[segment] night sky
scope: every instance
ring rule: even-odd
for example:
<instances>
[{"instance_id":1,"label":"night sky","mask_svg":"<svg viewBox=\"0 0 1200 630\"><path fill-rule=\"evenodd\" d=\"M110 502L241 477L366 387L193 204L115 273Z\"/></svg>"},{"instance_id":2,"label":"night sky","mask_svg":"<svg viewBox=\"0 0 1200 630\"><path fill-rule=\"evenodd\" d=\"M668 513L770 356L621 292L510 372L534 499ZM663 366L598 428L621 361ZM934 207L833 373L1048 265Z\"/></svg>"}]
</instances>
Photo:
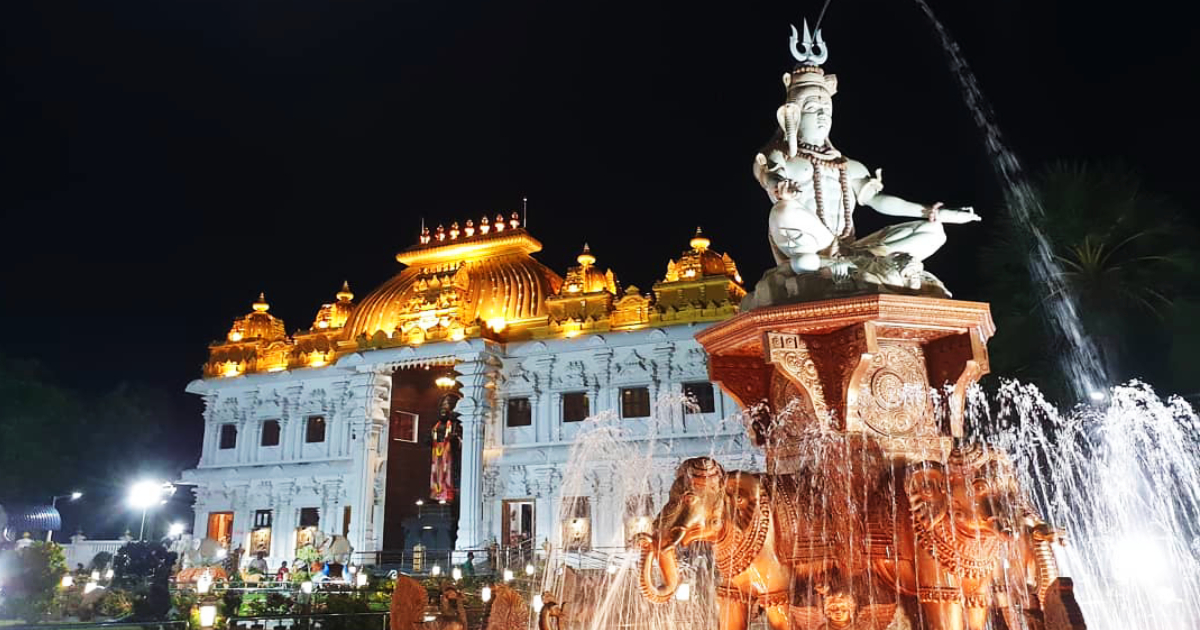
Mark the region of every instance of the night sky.
<instances>
[{"instance_id":1,"label":"night sky","mask_svg":"<svg viewBox=\"0 0 1200 630\"><path fill-rule=\"evenodd\" d=\"M261 290L290 330L306 328L346 278L360 298L400 269L392 256L415 242L422 216L431 225L516 210L527 195L530 230L546 244L540 260L562 274L585 241L623 284L649 288L701 224L716 250L731 253L751 283L771 264L765 238L768 200L750 174L753 156L774 132L784 73L794 65L787 50L788 24L819 13L819 2L725 3L706 11L698 3L304 1L24 0L0 8L4 53L0 206L0 354L39 359L69 386L98 393L126 380L167 389L177 402L178 453L199 455L200 405L182 389L199 374L210 341L221 338ZM1197 146L1194 24L1161 1L1116 4L1076 0L932 1L969 58L1011 144L1031 168L1056 158L1122 158L1144 174L1151 188L1191 204L1195 166L1182 153ZM947 227L952 243L927 263L961 298L988 299L971 287L980 262L975 251L998 212L1000 196L986 154L929 24L911 0L833 0L823 26L831 53L826 69L840 76L832 141L845 153L883 171L889 192L920 202L975 205L984 223ZM882 224L861 212L860 233Z\"/></svg>"}]
</instances>

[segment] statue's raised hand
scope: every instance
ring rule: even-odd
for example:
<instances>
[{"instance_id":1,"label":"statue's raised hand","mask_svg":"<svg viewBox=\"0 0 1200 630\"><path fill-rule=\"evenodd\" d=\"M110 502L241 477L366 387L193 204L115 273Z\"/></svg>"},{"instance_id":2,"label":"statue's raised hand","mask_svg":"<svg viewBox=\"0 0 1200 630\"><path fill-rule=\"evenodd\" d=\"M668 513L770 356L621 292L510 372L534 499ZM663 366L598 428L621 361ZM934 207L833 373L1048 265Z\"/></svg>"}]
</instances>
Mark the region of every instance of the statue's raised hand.
<instances>
[{"instance_id":1,"label":"statue's raised hand","mask_svg":"<svg viewBox=\"0 0 1200 630\"><path fill-rule=\"evenodd\" d=\"M859 188L856 199L859 205L869 205L869 201L877 195L883 190L882 173L882 169L876 169L874 177L867 178L863 185Z\"/></svg>"},{"instance_id":2,"label":"statue's raised hand","mask_svg":"<svg viewBox=\"0 0 1200 630\"><path fill-rule=\"evenodd\" d=\"M931 222L938 222L950 224L963 224L976 221L981 221L981 217L974 213L973 208L967 207L956 209L952 209L944 208L942 202L938 202L925 209L924 214L925 218Z\"/></svg>"},{"instance_id":3,"label":"statue's raised hand","mask_svg":"<svg viewBox=\"0 0 1200 630\"><path fill-rule=\"evenodd\" d=\"M791 179L782 179L776 184L775 191L776 198L780 200L791 200L796 198L799 193L799 189Z\"/></svg>"}]
</instances>

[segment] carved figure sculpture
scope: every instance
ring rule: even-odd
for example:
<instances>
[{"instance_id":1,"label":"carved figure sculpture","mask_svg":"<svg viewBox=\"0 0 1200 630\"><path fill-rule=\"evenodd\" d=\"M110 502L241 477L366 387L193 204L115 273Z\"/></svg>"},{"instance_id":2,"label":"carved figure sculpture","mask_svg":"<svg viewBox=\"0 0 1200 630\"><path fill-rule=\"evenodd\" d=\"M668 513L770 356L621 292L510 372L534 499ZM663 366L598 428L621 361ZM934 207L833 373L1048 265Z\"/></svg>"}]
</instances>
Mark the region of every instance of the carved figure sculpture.
<instances>
[{"instance_id":1,"label":"carved figure sculpture","mask_svg":"<svg viewBox=\"0 0 1200 630\"><path fill-rule=\"evenodd\" d=\"M564 617L563 606L559 604L551 591L545 591L542 595L543 604L541 610L539 611L538 630L563 630L562 618Z\"/></svg>"},{"instance_id":2,"label":"carved figure sculpture","mask_svg":"<svg viewBox=\"0 0 1200 630\"><path fill-rule=\"evenodd\" d=\"M771 628L884 628L892 618L901 595L921 604L926 629L983 630L994 610L1004 615L1011 630L1022 628L1004 609L1041 608L1024 585L1047 586L1058 575L1052 554L1046 552L1052 530L1038 518L1020 492L1011 464L1002 454L978 447L954 450L947 462L889 463L861 466L861 473L837 472L839 464L797 475L767 475L724 470L710 457L685 460L652 532L640 534L636 540L641 548L640 587L646 599L661 603L671 598L679 583L675 549L697 542L710 542L722 581L717 588L720 627L725 630L744 630L756 605L764 610ZM1021 558L1020 576L1005 577L1004 558ZM656 583L654 565L660 566L664 584ZM1002 593L1003 602L992 599L994 589ZM839 494L838 487L859 488Z\"/></svg>"},{"instance_id":3,"label":"carved figure sculpture","mask_svg":"<svg viewBox=\"0 0 1200 630\"><path fill-rule=\"evenodd\" d=\"M502 583L493 586L493 601L488 615L487 630L527 630L529 622L529 607L522 599L519 593Z\"/></svg>"},{"instance_id":4,"label":"carved figure sculpture","mask_svg":"<svg viewBox=\"0 0 1200 630\"><path fill-rule=\"evenodd\" d=\"M443 588L440 596L438 613L432 621L424 621L428 600L426 589L416 579L398 574L390 603L390 630L467 630L467 620L461 594L454 585L448 585Z\"/></svg>"},{"instance_id":5,"label":"carved figure sculpture","mask_svg":"<svg viewBox=\"0 0 1200 630\"><path fill-rule=\"evenodd\" d=\"M773 203L769 217L769 242L777 264L787 263L795 274L822 272L839 283L866 284L898 290L946 294L939 280L925 272L921 263L944 244L946 237L943 226L980 220L971 208L947 209L940 203L922 205L884 194L881 170L871 173L862 163L844 156L829 141L833 115L832 97L837 93L837 76L825 74L821 66L828 54L819 30L815 42L804 24L804 52L799 52L793 26L792 53L799 65L783 77L787 98L776 114L781 133L756 156L753 173ZM863 204L885 215L917 219L884 228L861 239L856 234L852 213Z\"/></svg>"}]
</instances>

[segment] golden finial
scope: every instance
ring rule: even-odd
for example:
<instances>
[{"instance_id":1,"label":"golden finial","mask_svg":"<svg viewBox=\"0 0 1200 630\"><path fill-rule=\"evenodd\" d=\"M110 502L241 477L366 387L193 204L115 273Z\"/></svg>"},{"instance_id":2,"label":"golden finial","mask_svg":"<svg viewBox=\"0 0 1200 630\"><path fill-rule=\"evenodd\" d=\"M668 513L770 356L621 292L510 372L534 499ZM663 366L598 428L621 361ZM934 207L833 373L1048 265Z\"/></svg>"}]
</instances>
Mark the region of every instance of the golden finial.
<instances>
[{"instance_id":1,"label":"golden finial","mask_svg":"<svg viewBox=\"0 0 1200 630\"><path fill-rule=\"evenodd\" d=\"M435 236L438 241L444 241L446 237L445 229L443 225L438 225L435 231Z\"/></svg>"},{"instance_id":2,"label":"golden finial","mask_svg":"<svg viewBox=\"0 0 1200 630\"><path fill-rule=\"evenodd\" d=\"M504 218L502 214L498 213L496 216L494 223L495 231L500 232L504 230L506 226Z\"/></svg>"},{"instance_id":3,"label":"golden finial","mask_svg":"<svg viewBox=\"0 0 1200 630\"><path fill-rule=\"evenodd\" d=\"M491 228L489 219L485 214L481 220L479 229L481 234L487 235Z\"/></svg>"},{"instance_id":4,"label":"golden finial","mask_svg":"<svg viewBox=\"0 0 1200 630\"><path fill-rule=\"evenodd\" d=\"M339 301L347 302L353 300L354 295L351 291L348 285L348 281L344 281L341 290L335 295Z\"/></svg>"},{"instance_id":5,"label":"golden finial","mask_svg":"<svg viewBox=\"0 0 1200 630\"><path fill-rule=\"evenodd\" d=\"M511 215L509 222L511 228L515 229L520 226L520 221L519 214L514 211Z\"/></svg>"},{"instance_id":6,"label":"golden finial","mask_svg":"<svg viewBox=\"0 0 1200 630\"><path fill-rule=\"evenodd\" d=\"M702 231L700 226L697 226L695 235L689 243L692 248L698 251L703 251L707 249L712 241L702 235Z\"/></svg>"},{"instance_id":7,"label":"golden finial","mask_svg":"<svg viewBox=\"0 0 1200 630\"><path fill-rule=\"evenodd\" d=\"M467 219L465 225L464 229L464 233L466 237L470 237L474 235L475 231L474 223L472 219Z\"/></svg>"},{"instance_id":8,"label":"golden finial","mask_svg":"<svg viewBox=\"0 0 1200 630\"><path fill-rule=\"evenodd\" d=\"M449 231L449 235L450 239L456 239L459 235L460 231L459 229L459 225L457 221L452 223Z\"/></svg>"},{"instance_id":9,"label":"golden finial","mask_svg":"<svg viewBox=\"0 0 1200 630\"><path fill-rule=\"evenodd\" d=\"M260 294L257 301L252 304L252 307L255 312L261 312L266 313L269 309L269 304L265 300L265 292L260 292Z\"/></svg>"},{"instance_id":10,"label":"golden finial","mask_svg":"<svg viewBox=\"0 0 1200 630\"><path fill-rule=\"evenodd\" d=\"M595 264L596 258L590 253L590 249L587 243L585 242L582 253L577 258L577 262L581 265L585 267Z\"/></svg>"}]
</instances>

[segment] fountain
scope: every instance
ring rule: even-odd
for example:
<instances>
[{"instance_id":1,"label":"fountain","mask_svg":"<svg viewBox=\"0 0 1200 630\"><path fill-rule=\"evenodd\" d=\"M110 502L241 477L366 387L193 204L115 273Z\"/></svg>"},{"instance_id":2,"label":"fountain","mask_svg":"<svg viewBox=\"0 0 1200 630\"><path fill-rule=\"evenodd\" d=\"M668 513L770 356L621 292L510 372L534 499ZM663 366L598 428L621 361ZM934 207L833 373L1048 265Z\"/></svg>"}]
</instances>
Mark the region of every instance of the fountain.
<instances>
[{"instance_id":1,"label":"fountain","mask_svg":"<svg viewBox=\"0 0 1200 630\"><path fill-rule=\"evenodd\" d=\"M781 133L755 158L755 175L771 199L767 236L777 263L742 302L743 313L696 335L710 356L710 377L745 408L739 420L755 449L690 458L680 464L664 505L630 536L631 550L603 555L556 549L541 585L573 629L711 627L740 630L761 622L772 629L1079 630L1091 628L1195 628L1200 624L1200 568L1195 557L1200 509L1200 422L1183 400L1161 400L1141 383L1112 389L1105 404L1060 414L1031 387L1007 381L990 400L976 382L989 371L987 343L994 330L988 304L951 300L948 290L922 265L947 239L943 225L980 220L971 209L917 204L883 193L882 174L842 155L829 141L836 77L825 74L826 44L805 25L803 39L794 28L791 46L798 67L783 77L787 96L777 115ZM581 434L564 480L563 496L585 496L583 484L605 465L614 490L632 497L644 494L651 453L665 446L652 438L636 447L619 439L620 424L599 417ZM1069 300L1054 315L1076 335L1084 365L1074 375L1089 393L1102 382L1091 347L1071 320ZM913 219L860 238L854 232L853 212L864 204L883 214ZM558 522L569 525L573 508L564 506ZM1060 562L1082 581L1060 574Z\"/></svg>"}]
</instances>

